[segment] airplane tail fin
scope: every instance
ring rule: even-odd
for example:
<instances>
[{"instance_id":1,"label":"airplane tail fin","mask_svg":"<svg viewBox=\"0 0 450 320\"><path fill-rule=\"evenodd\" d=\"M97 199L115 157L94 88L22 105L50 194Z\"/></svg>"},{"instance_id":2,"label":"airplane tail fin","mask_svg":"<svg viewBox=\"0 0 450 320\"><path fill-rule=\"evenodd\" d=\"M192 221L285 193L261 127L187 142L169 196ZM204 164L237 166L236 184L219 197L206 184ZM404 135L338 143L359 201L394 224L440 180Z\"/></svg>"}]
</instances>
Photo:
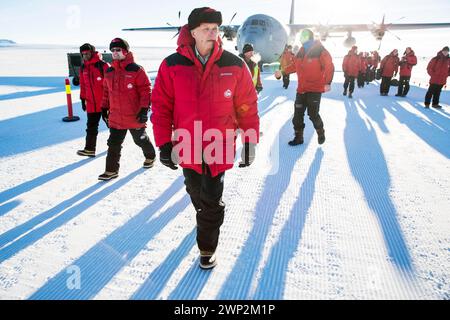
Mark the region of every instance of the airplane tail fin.
<instances>
[{"instance_id":1,"label":"airplane tail fin","mask_svg":"<svg viewBox=\"0 0 450 320\"><path fill-rule=\"evenodd\" d=\"M291 0L291 6L290 17L289 24L294 24L295 17L294 13L295 9L295 0Z\"/></svg>"}]
</instances>

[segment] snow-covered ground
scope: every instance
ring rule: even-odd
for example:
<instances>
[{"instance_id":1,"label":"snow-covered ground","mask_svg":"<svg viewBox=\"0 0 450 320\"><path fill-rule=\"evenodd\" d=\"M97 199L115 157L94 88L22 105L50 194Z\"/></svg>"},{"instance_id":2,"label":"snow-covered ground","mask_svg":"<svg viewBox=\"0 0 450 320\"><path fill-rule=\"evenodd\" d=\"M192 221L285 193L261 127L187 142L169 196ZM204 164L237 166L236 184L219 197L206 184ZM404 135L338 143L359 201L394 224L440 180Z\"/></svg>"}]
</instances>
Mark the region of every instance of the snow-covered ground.
<instances>
[{"instance_id":1,"label":"snow-covered ground","mask_svg":"<svg viewBox=\"0 0 450 320\"><path fill-rule=\"evenodd\" d=\"M442 110L423 109L424 85L412 87L408 98L396 98L392 87L389 97L379 97L378 82L356 91L352 101L342 96L342 73L336 72L332 91L322 97L321 112L325 125L327 140L323 146L317 145L317 137L308 118L304 145L293 148L286 145L293 133L291 122L296 81L286 90L269 74L264 75L264 90L258 100L263 134L255 163L247 169L236 168L226 173L224 199L227 207L218 250L218 266L210 272L198 269L194 210L185 192L181 170L172 171L159 164L147 171L141 168L144 157L128 135L124 146L119 179L106 183L99 182L96 177L104 171L108 132L102 123L98 141L98 156L93 160L76 156L76 150L84 146L85 114L81 111L77 89L73 88L75 114L83 119L77 123L64 123L60 120L66 115L64 77L67 73L65 48L0 48L9 58L0 65L0 299L381 299L450 299L450 93L445 90L441 96ZM137 61L149 71L156 70L162 59L171 49L136 49ZM425 79L426 58L414 69L413 79ZM340 69L340 60L336 59L336 69Z\"/></svg>"}]
</instances>

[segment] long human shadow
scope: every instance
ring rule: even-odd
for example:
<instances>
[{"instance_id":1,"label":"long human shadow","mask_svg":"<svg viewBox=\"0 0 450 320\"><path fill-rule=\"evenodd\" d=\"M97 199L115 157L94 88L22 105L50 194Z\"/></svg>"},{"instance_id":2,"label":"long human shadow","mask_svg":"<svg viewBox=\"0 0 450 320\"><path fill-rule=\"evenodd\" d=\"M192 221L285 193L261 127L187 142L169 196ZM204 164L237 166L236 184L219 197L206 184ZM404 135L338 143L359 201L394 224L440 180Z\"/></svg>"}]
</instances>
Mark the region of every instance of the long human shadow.
<instances>
[{"instance_id":1,"label":"long human shadow","mask_svg":"<svg viewBox=\"0 0 450 320\"><path fill-rule=\"evenodd\" d=\"M169 254L165 260L153 271L141 286L134 294L131 299L138 300L155 300L163 290L172 275L179 266L179 265L195 245L196 243L196 229L194 228L183 240L179 246ZM189 289L192 285L192 283L188 283Z\"/></svg>"},{"instance_id":2,"label":"long human shadow","mask_svg":"<svg viewBox=\"0 0 450 320\"><path fill-rule=\"evenodd\" d=\"M42 287L29 298L34 300L59 299L71 300L86 299L91 299L103 289L115 275L143 250L149 241L156 235L171 221L191 203L187 194L158 216L153 218L156 212L164 206L183 186L183 179L181 176L156 199L128 222L116 230L103 240L98 243L71 265L79 268L81 276L81 289L73 290L67 287L67 280L70 276L65 269L51 279Z\"/></svg>"},{"instance_id":3,"label":"long human shadow","mask_svg":"<svg viewBox=\"0 0 450 320\"><path fill-rule=\"evenodd\" d=\"M94 194L92 194L104 184L99 182L88 188L70 199L64 201L55 207L45 212L17 227L1 235L1 242L3 247L0 250L0 263L8 259L27 247L31 245L59 227L65 224L97 203L115 191L119 189L131 181L137 176L143 172L143 169L139 169L113 184ZM71 206L78 201L86 197L86 199L72 207ZM38 225L51 218L54 218L45 224Z\"/></svg>"},{"instance_id":4,"label":"long human shadow","mask_svg":"<svg viewBox=\"0 0 450 320\"><path fill-rule=\"evenodd\" d=\"M313 134L312 125L306 117L305 141L304 145L294 147L288 146L287 141L280 141L280 149L279 154L280 158L278 171L272 175L268 175L263 183L264 189L261 194L256 206L255 211L254 223L252 228L237 260L231 272L224 283L216 299L245 299L249 298L249 292L259 263L266 239L270 230L274 216L279 205L279 201L289 184L294 166L301 157L307 148L312 138ZM292 135L293 130L290 118L283 126L280 131L279 138L284 139Z\"/></svg>"},{"instance_id":5,"label":"long human shadow","mask_svg":"<svg viewBox=\"0 0 450 320\"><path fill-rule=\"evenodd\" d=\"M0 205L0 217L4 215L15 208L20 205L21 201L17 200L14 200L7 203Z\"/></svg>"},{"instance_id":6,"label":"long human shadow","mask_svg":"<svg viewBox=\"0 0 450 320\"><path fill-rule=\"evenodd\" d=\"M382 148L379 142L374 129L371 125L368 129L366 124L357 111L357 106L354 101L346 100L345 105L347 113L344 135L347 157L351 172L354 177L363 190L366 202L378 219L390 259L399 270L407 272L413 272L413 267L409 251L405 242L402 231L397 218L397 213L389 194L391 186L390 175Z\"/></svg>"},{"instance_id":7,"label":"long human shadow","mask_svg":"<svg viewBox=\"0 0 450 320\"><path fill-rule=\"evenodd\" d=\"M81 117L81 121L67 123L62 121L62 117L67 116L67 106L61 106L45 110L38 112L0 121L0 157L6 157L61 143L86 136L85 135L86 115L81 111L74 111L75 114ZM102 120L99 127L100 132L107 129ZM74 105L75 110L81 110L78 103Z\"/></svg>"},{"instance_id":8,"label":"long human shadow","mask_svg":"<svg viewBox=\"0 0 450 320\"><path fill-rule=\"evenodd\" d=\"M72 163L60 168L54 170L36 178L13 187L4 191L0 192L0 204L29 191L61 176L76 169L89 163L97 158L101 157L106 154L106 151L99 154L97 154L95 158L83 158L82 160ZM1 210L0 213L1 216Z\"/></svg>"},{"instance_id":9,"label":"long human shadow","mask_svg":"<svg viewBox=\"0 0 450 320\"><path fill-rule=\"evenodd\" d=\"M20 98L31 97L41 95L48 94L65 91L65 77L0 77L0 86L8 86L26 87L45 88L40 90L26 91L20 91L8 94L0 95L0 101L4 100L8 100Z\"/></svg>"},{"instance_id":10,"label":"long human shadow","mask_svg":"<svg viewBox=\"0 0 450 320\"><path fill-rule=\"evenodd\" d=\"M262 300L266 299L281 300L286 286L286 274L290 260L294 257L299 245L308 212L314 196L316 179L318 175L323 157L323 153L322 149L318 149L316 153L307 175L300 189L299 195L291 211L290 217L286 222L280 234L279 239L270 252L267 262L264 267L263 271L254 295L254 299Z\"/></svg>"},{"instance_id":11,"label":"long human shadow","mask_svg":"<svg viewBox=\"0 0 450 320\"><path fill-rule=\"evenodd\" d=\"M399 122L405 125L418 137L434 149L447 158L450 158L450 141L449 137L450 129L450 121L446 116L432 109L426 109L422 106L413 100L408 98L406 100L403 98L385 97L382 101L380 98L369 101L369 98L361 98L365 105L364 112L379 125L383 132L389 132L385 123L385 117L384 110L393 115ZM428 121L422 117L407 110L403 106L400 101L408 103L431 121ZM421 92L425 95L426 90L419 88L415 88L415 90Z\"/></svg>"},{"instance_id":12,"label":"long human shadow","mask_svg":"<svg viewBox=\"0 0 450 320\"><path fill-rule=\"evenodd\" d=\"M102 183L99 182L82 191L74 196L70 198L65 200L54 207L40 214L35 216L31 219L5 232L0 235L0 258L2 255L3 247L12 241L26 234L34 228L44 222L50 219L59 214L77 202L89 196L98 189L102 187ZM1 257L0 261L2 261Z\"/></svg>"},{"instance_id":13,"label":"long human shadow","mask_svg":"<svg viewBox=\"0 0 450 320\"><path fill-rule=\"evenodd\" d=\"M168 298L170 300L196 300L200 294L202 290L206 284L212 273L212 270L204 270L200 269L197 263L194 263L187 272L182 279L178 285L171 293Z\"/></svg>"}]
</instances>

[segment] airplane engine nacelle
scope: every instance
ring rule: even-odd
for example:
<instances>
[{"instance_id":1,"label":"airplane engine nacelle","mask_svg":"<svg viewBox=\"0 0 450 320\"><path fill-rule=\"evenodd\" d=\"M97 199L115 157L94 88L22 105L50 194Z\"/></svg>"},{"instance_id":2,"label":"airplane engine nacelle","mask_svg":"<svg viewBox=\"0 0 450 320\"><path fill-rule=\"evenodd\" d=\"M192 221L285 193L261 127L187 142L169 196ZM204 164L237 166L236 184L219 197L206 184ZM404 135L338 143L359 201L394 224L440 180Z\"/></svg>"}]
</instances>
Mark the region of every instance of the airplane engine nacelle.
<instances>
[{"instance_id":1,"label":"airplane engine nacelle","mask_svg":"<svg viewBox=\"0 0 450 320\"><path fill-rule=\"evenodd\" d=\"M385 31L383 30L379 30L380 29L376 30L373 30L372 33L376 40L381 41L383 38L385 34Z\"/></svg>"},{"instance_id":2,"label":"airplane engine nacelle","mask_svg":"<svg viewBox=\"0 0 450 320\"><path fill-rule=\"evenodd\" d=\"M353 37L348 37L348 38L344 40L343 45L344 43L344 46L349 48L355 45L356 43L356 39Z\"/></svg>"},{"instance_id":3,"label":"airplane engine nacelle","mask_svg":"<svg viewBox=\"0 0 450 320\"><path fill-rule=\"evenodd\" d=\"M326 41L327 37L328 39L329 34L327 33L320 33L320 40L322 41Z\"/></svg>"}]
</instances>

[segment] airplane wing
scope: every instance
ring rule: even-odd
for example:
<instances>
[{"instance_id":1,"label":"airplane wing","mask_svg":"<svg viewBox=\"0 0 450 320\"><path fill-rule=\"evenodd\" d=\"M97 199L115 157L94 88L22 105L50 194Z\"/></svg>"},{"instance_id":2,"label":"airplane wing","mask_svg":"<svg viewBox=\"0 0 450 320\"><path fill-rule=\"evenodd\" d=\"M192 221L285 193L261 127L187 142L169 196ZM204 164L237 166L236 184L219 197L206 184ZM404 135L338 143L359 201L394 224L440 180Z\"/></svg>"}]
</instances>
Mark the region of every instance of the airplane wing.
<instances>
[{"instance_id":1,"label":"airplane wing","mask_svg":"<svg viewBox=\"0 0 450 320\"><path fill-rule=\"evenodd\" d=\"M168 26L166 27L152 27L134 28L127 28L121 30L123 31L177 31L182 27Z\"/></svg>"},{"instance_id":2,"label":"airplane wing","mask_svg":"<svg viewBox=\"0 0 450 320\"><path fill-rule=\"evenodd\" d=\"M351 31L353 32L372 31L377 26L373 24L336 24L320 25L308 24L310 25L302 24L288 24L292 31L298 31L305 28L313 28L319 30L325 28L329 32L347 32ZM392 30L404 30L427 29L442 28L446 28L450 27L450 23L411 23L409 24L386 24L384 25L387 29Z\"/></svg>"},{"instance_id":3,"label":"airplane wing","mask_svg":"<svg viewBox=\"0 0 450 320\"><path fill-rule=\"evenodd\" d=\"M170 31L178 31L181 27L182 26L176 27L178 26L169 26L165 27L153 27L133 28L126 28L121 30L124 31L163 31L161 32ZM220 27L220 31L223 32L227 30L233 30L237 31L239 29L240 25L221 25Z\"/></svg>"}]
</instances>

